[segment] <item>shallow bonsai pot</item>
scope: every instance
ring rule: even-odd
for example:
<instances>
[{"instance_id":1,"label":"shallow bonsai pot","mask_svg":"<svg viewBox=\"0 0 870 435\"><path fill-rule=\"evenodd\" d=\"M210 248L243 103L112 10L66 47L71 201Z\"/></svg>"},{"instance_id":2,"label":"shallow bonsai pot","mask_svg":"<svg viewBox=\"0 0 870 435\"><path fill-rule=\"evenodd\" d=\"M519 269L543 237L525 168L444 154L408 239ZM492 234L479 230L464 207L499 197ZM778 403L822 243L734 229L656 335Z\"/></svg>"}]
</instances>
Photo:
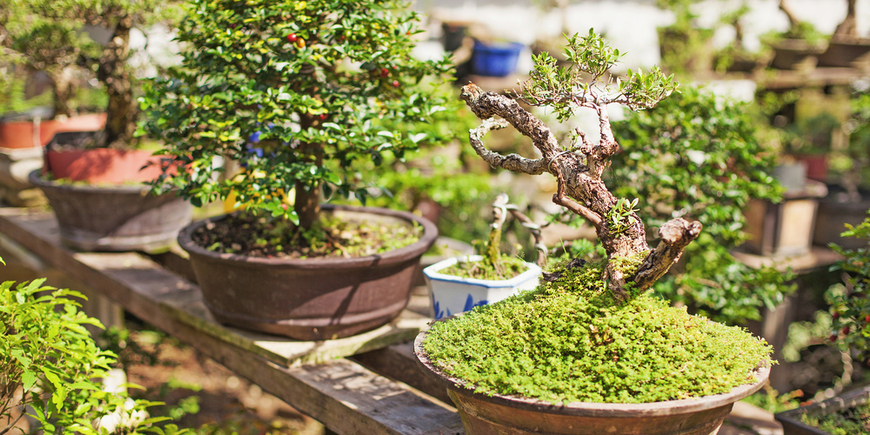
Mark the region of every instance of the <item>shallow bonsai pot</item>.
<instances>
[{"instance_id":1,"label":"shallow bonsai pot","mask_svg":"<svg viewBox=\"0 0 870 435\"><path fill-rule=\"evenodd\" d=\"M559 405L526 398L497 395L489 396L475 393L465 387L463 381L443 373L429 360L422 346L427 331L423 331L416 338L414 348L418 363L424 371L445 387L460 414L467 435L522 435L526 434L575 435L596 435L609 434L632 435L715 435L732 408L733 403L761 389L769 377L770 368L759 368L755 374L756 382L734 388L729 393L707 396L699 398L639 404L575 402Z\"/></svg>"},{"instance_id":2,"label":"shallow bonsai pot","mask_svg":"<svg viewBox=\"0 0 870 435\"><path fill-rule=\"evenodd\" d=\"M127 251L136 250L151 251L165 248L173 244L180 229L191 221L192 207L184 200L171 193L155 196L150 193L150 187L143 185L117 186L93 186L58 183L45 180L39 175L39 169L30 173L29 180L43 191L58 220L61 242L71 248L84 251Z\"/></svg>"},{"instance_id":3,"label":"shallow bonsai pot","mask_svg":"<svg viewBox=\"0 0 870 435\"><path fill-rule=\"evenodd\" d=\"M827 50L818 57L818 66L823 67L859 67L868 65L868 53L870 53L870 38L844 38L832 37Z\"/></svg>"},{"instance_id":4,"label":"shallow bonsai pot","mask_svg":"<svg viewBox=\"0 0 870 435\"><path fill-rule=\"evenodd\" d=\"M259 258L210 251L192 241L192 234L200 227L228 217L224 215L191 224L182 230L178 237L179 245L187 251L206 305L219 322L261 332L283 335L300 340L320 340L350 336L384 325L399 315L408 303L415 274L419 273L421 257L435 241L438 231L433 223L409 213L384 209L323 205L324 211L332 211L343 219L390 222L400 222L410 225L414 222L425 229L419 241L408 246L381 254L352 258L296 259Z\"/></svg>"},{"instance_id":5,"label":"shallow bonsai pot","mask_svg":"<svg viewBox=\"0 0 870 435\"><path fill-rule=\"evenodd\" d=\"M805 414L813 416L819 416L832 414L842 410L862 405L870 401L870 387L865 387L829 399L806 406L775 414L775 419L781 423L785 435L830 435L830 433L806 424L802 422L801 416Z\"/></svg>"},{"instance_id":6,"label":"shallow bonsai pot","mask_svg":"<svg viewBox=\"0 0 870 435\"><path fill-rule=\"evenodd\" d=\"M818 61L817 56L821 55L826 50L827 46L818 46L812 45L801 39L784 39L771 46L775 53L770 65L772 68L784 70L803 69L811 69L815 67Z\"/></svg>"},{"instance_id":7,"label":"shallow bonsai pot","mask_svg":"<svg viewBox=\"0 0 870 435\"><path fill-rule=\"evenodd\" d=\"M478 306L499 301L523 291L536 288L543 269L532 263L526 263L527 269L519 275L508 280L485 280L470 278L466 278L440 273L440 271L454 265L460 261L477 262L484 258L479 255L449 258L425 268L423 272L432 302L433 316L436 320L466 311Z\"/></svg>"}]
</instances>

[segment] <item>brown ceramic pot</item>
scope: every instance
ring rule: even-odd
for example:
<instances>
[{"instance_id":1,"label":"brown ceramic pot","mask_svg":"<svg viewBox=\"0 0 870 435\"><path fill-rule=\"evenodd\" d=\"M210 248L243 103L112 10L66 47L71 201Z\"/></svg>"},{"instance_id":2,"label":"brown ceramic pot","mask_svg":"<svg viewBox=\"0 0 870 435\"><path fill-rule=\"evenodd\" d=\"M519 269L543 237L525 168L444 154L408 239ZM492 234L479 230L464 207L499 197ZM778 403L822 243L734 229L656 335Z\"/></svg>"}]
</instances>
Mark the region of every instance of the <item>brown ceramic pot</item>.
<instances>
[{"instance_id":1,"label":"brown ceramic pot","mask_svg":"<svg viewBox=\"0 0 870 435\"><path fill-rule=\"evenodd\" d=\"M155 196L149 193L150 187L142 185L116 186L94 186L59 183L44 180L37 170L30 173L29 180L43 191L55 213L59 224L61 241L67 246L77 250L90 251L130 251L135 250L152 251L162 249L174 243L180 229L190 222L192 209L189 203L171 193Z\"/></svg>"},{"instance_id":2,"label":"brown ceramic pot","mask_svg":"<svg viewBox=\"0 0 870 435\"><path fill-rule=\"evenodd\" d=\"M499 395L489 396L475 393L464 387L462 381L443 373L430 362L422 346L426 331L419 333L414 345L418 363L424 371L446 387L448 394L456 406L468 435L529 435L533 434L564 435L602 435L609 434L632 435L712 435L717 433L725 417L730 413L733 403L759 390L767 381L771 369L763 368L756 373L756 383L736 387L729 393L693 399L637 404L599 403L576 402L558 405L531 399Z\"/></svg>"},{"instance_id":3,"label":"brown ceramic pot","mask_svg":"<svg viewBox=\"0 0 870 435\"><path fill-rule=\"evenodd\" d=\"M191 235L200 227L213 221L224 219L225 215L192 224L181 231L178 238L179 245L187 251L206 305L219 322L257 331L287 336L299 340L320 340L350 336L384 325L399 315L408 303L413 282L420 269L420 258L436 240L437 230L433 223L409 213L383 209L323 205L324 211L331 211L342 219L412 223L422 226L425 230L419 241L403 248L381 254L355 258L293 259L255 258L241 255L211 252L193 242Z\"/></svg>"}]
</instances>

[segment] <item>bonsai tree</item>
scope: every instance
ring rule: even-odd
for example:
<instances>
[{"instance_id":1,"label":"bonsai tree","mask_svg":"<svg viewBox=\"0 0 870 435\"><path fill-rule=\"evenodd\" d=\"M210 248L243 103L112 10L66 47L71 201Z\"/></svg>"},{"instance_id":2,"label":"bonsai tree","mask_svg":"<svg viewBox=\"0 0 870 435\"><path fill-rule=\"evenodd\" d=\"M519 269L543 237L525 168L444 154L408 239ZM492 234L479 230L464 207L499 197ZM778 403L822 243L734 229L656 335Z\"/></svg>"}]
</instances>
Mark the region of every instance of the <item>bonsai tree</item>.
<instances>
[{"instance_id":1,"label":"bonsai tree","mask_svg":"<svg viewBox=\"0 0 870 435\"><path fill-rule=\"evenodd\" d=\"M3 45L13 52L13 58L32 71L43 71L50 77L54 94L55 115L73 115L70 100L75 94L78 82L90 72L101 83L108 97L106 125L95 146L127 147L133 140L138 112L134 68L130 61L135 51L130 48L131 32L136 29L146 32L151 26L169 19L175 12L172 2L111 0L107 1L85 0L27 0L3 0L4 6L10 8L11 13L0 16L0 20L5 20ZM104 29L109 33L107 42L101 45L91 37L88 28Z\"/></svg>"},{"instance_id":2,"label":"bonsai tree","mask_svg":"<svg viewBox=\"0 0 870 435\"><path fill-rule=\"evenodd\" d=\"M678 84L655 67L649 73L629 71L627 79L619 81L614 89L602 87L601 80L621 55L619 51L606 46L603 40L590 30L589 36L571 36L566 54L574 66L567 68L557 67L554 59L544 52L535 58L535 68L530 74L530 79L521 86L520 98L531 106L551 106L559 120L568 119L579 107L593 110L599 118L599 131L597 144L578 128L570 144L560 145L551 130L543 123L506 96L485 92L472 83L463 87L461 97L484 123L470 133L471 145L480 156L492 166L533 175L549 172L558 179L558 191L553 198L553 202L582 217L595 227L598 237L609 257L643 258L642 263L636 272L626 275L612 265L608 269L609 290L622 299L627 299L629 286L634 292L643 292L653 285L681 255L686 246L700 234L702 224L678 217L662 224L659 231L661 241L657 249L650 249L643 224L634 207L637 203L613 196L602 178L611 158L620 149L613 135L606 104L618 103L633 109L650 108L677 89ZM486 149L480 139L492 129L506 128L509 124L531 139L542 158L528 159L515 154L504 156ZM591 82L584 82L583 72L592 75Z\"/></svg>"},{"instance_id":3,"label":"bonsai tree","mask_svg":"<svg viewBox=\"0 0 870 435\"><path fill-rule=\"evenodd\" d=\"M415 127L443 109L436 98L430 98L427 83L438 84L449 68L449 61L420 61L411 56L416 30L417 14L404 12L406 4L397 0L360 4L335 0L238 2L197 0L191 3L177 39L184 45L180 67L171 70L170 78L153 80L141 104L149 115L141 129L171 144L163 153L190 169L166 175L154 184L157 189L175 187L196 206L235 195L236 202L252 213L264 211L308 230L319 218L321 200L335 194L355 197L364 203L369 193L353 169L358 161L370 158L377 166L387 157L403 158L405 152L427 141L428 136ZM215 157L237 161L244 172L217 178L211 174L222 170Z\"/></svg>"},{"instance_id":4,"label":"bonsai tree","mask_svg":"<svg viewBox=\"0 0 870 435\"><path fill-rule=\"evenodd\" d=\"M608 114L608 104L619 104L634 110L648 109L678 89L678 84L659 70L629 71L624 79L608 81L606 74L621 55L590 29L589 35L569 37L566 55L572 65L560 68L546 52L534 57L534 69L515 97L534 107L548 107L561 122L583 109L591 111L598 117L598 130L594 138L578 127L568 141L560 142L548 126L509 96L483 91L473 83L462 87L461 97L482 122L469 135L470 145L492 167L533 175L549 173L558 181L552 201L592 224L607 256L593 261L576 258L551 271L536 289L434 324L415 348L423 364L451 385L471 389L480 394L499 395L497 404L522 406L524 418L498 424L520 424L532 407L527 399L544 401L541 413L560 415L553 420L569 426L574 418L613 416L604 407L582 408L557 405L581 402L636 403L676 400L728 392L738 385L754 384L756 390L763 384L751 374L761 366L769 365L770 346L739 328L728 327L688 313L648 294L648 290L680 259L689 244L701 235L702 225L690 215L674 216L659 225L656 244L651 247L642 218L638 214L652 198L619 198L605 183L605 173L619 148ZM481 139L490 131L511 126L531 140L540 155L537 159L487 150ZM620 422L630 423L624 408L614 412ZM583 433L593 433L609 426L602 425ZM470 399L455 400L461 409ZM691 431L710 431L693 424ZM637 410L646 425L648 414ZM451 397L458 393L462 388L451 388ZM483 400L467 406L482 406Z\"/></svg>"}]
</instances>

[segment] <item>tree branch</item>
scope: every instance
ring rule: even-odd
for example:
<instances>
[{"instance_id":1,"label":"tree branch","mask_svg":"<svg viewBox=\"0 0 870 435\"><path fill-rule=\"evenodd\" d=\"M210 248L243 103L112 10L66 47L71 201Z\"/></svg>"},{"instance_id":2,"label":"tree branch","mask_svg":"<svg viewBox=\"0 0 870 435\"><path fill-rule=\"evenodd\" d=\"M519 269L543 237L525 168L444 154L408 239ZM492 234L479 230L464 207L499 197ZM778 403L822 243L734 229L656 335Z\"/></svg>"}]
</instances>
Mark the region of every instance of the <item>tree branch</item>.
<instances>
[{"instance_id":1,"label":"tree branch","mask_svg":"<svg viewBox=\"0 0 870 435\"><path fill-rule=\"evenodd\" d=\"M660 243L645 259L634 275L628 279L636 284L635 291L642 291L648 289L660 278L664 275L673 264L679 260L686 246L698 237L703 225L698 221L690 222L682 218L678 218L667 222L659 229Z\"/></svg>"},{"instance_id":2,"label":"tree branch","mask_svg":"<svg viewBox=\"0 0 870 435\"><path fill-rule=\"evenodd\" d=\"M488 118L478 127L469 131L469 139L472 147L481 158L493 167L498 167L512 171L535 175L541 174L546 171L546 162L542 159L528 159L516 154L512 154L505 156L487 149L482 142L482 138L490 131L507 127L508 123L504 120L492 118Z\"/></svg>"}]
</instances>

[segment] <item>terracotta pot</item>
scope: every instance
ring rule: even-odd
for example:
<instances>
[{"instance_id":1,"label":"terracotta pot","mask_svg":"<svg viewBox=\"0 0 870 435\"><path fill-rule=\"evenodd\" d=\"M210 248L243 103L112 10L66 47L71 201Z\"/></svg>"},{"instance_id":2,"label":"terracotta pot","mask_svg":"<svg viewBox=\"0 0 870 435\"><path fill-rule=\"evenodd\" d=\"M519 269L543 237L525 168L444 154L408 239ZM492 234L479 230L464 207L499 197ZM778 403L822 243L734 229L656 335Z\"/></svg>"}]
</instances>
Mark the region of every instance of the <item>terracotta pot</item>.
<instances>
[{"instance_id":1,"label":"terracotta pot","mask_svg":"<svg viewBox=\"0 0 870 435\"><path fill-rule=\"evenodd\" d=\"M59 224L61 241L67 246L77 250L92 251L123 251L140 250L149 251L163 249L173 243L180 229L191 221L192 208L187 202L171 193L155 196L149 193L150 187L141 185L125 186L84 186L51 182L41 178L38 170L30 173L29 181L42 189L55 213Z\"/></svg>"},{"instance_id":2,"label":"terracotta pot","mask_svg":"<svg viewBox=\"0 0 870 435\"><path fill-rule=\"evenodd\" d=\"M864 404L870 401L870 387L865 387L829 399L806 406L775 414L775 419L781 423L785 435L830 435L829 433L818 428L807 425L801 421L801 414L807 414L813 416L820 416L833 414L841 410L859 406Z\"/></svg>"},{"instance_id":3,"label":"terracotta pot","mask_svg":"<svg viewBox=\"0 0 870 435\"><path fill-rule=\"evenodd\" d=\"M0 148L20 149L25 148L42 147L49 143L57 132L97 131L103 128L106 118L106 114L91 114L87 115L81 115L59 120L45 120L37 122L29 121L0 122Z\"/></svg>"},{"instance_id":4,"label":"terracotta pot","mask_svg":"<svg viewBox=\"0 0 870 435\"><path fill-rule=\"evenodd\" d=\"M418 363L423 370L447 388L447 392L459 411L467 435L522 435L526 434L573 435L596 435L609 434L632 435L712 435L717 433L725 417L730 413L733 403L759 390L767 381L771 369L763 368L758 370L755 383L736 387L729 393L690 399L639 404L598 403L576 402L558 405L531 399L499 395L489 396L475 393L464 387L462 381L443 373L430 362L422 346L427 331L419 333L414 345Z\"/></svg>"},{"instance_id":5,"label":"terracotta pot","mask_svg":"<svg viewBox=\"0 0 870 435\"><path fill-rule=\"evenodd\" d=\"M153 180L161 174L160 162L163 156L153 156L152 151L142 150L121 150L105 148L90 149L60 150L46 149L44 172L51 172L55 179L67 179L73 181L84 181L92 183L118 184L144 182Z\"/></svg>"},{"instance_id":6,"label":"terracotta pot","mask_svg":"<svg viewBox=\"0 0 870 435\"><path fill-rule=\"evenodd\" d=\"M409 213L382 209L323 205L324 211L332 211L343 219L415 223L425 229L419 241L403 248L381 254L355 258L301 259L254 258L241 255L211 252L193 242L191 236L198 228L229 216L225 215L192 224L182 230L178 238L179 245L187 251L206 305L219 322L257 331L287 336L298 340L319 340L344 337L370 330L387 323L400 314L408 302L413 281L420 268L420 258L434 242L437 236L435 224Z\"/></svg>"}]
</instances>

